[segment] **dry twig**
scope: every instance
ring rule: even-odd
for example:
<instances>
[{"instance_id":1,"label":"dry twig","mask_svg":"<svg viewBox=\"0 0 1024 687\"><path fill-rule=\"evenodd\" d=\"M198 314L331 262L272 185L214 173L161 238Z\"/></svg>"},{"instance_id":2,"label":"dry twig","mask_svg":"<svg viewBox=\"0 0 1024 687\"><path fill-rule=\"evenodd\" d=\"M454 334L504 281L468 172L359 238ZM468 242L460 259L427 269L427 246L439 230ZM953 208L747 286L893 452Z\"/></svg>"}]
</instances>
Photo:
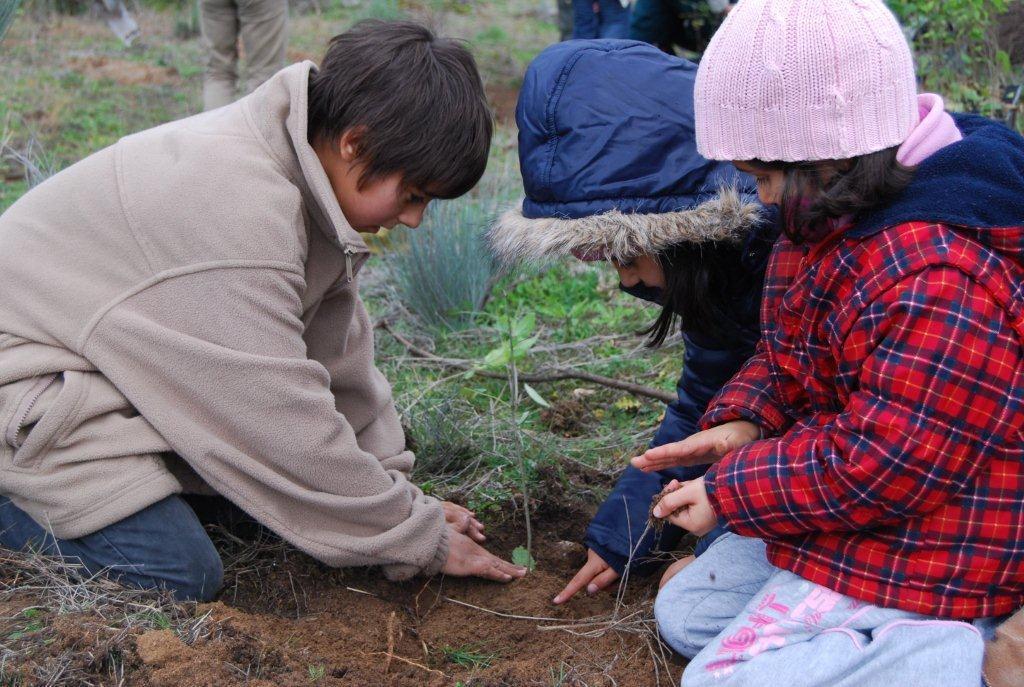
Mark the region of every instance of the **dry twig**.
<instances>
[{"instance_id":1,"label":"dry twig","mask_svg":"<svg viewBox=\"0 0 1024 687\"><path fill-rule=\"evenodd\" d=\"M650 398L668 403L677 400L674 394L656 388L603 376L580 370L556 366L549 366L536 373L518 375L519 381L532 384L558 381L568 379L577 379L628 392L638 396ZM376 326L386 331L416 357L448 367L469 371L486 378L507 380L507 374L478 369L476 365L467 360L441 357L418 346L394 330L386 320L380 320Z\"/></svg>"}]
</instances>

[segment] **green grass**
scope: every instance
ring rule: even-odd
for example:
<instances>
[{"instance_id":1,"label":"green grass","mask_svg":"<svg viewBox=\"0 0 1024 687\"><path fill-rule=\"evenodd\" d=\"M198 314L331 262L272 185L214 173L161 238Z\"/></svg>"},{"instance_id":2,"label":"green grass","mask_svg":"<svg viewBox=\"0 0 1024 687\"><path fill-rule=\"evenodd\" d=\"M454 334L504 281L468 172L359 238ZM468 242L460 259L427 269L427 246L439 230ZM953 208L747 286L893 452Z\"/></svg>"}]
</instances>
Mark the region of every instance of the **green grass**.
<instances>
[{"instance_id":1,"label":"green grass","mask_svg":"<svg viewBox=\"0 0 1024 687\"><path fill-rule=\"evenodd\" d=\"M466 668L485 668L490 666L493 661L497 657L497 653L485 653L478 646L470 645L464 645L457 647L446 646L441 648L442 655L447 662Z\"/></svg>"}]
</instances>

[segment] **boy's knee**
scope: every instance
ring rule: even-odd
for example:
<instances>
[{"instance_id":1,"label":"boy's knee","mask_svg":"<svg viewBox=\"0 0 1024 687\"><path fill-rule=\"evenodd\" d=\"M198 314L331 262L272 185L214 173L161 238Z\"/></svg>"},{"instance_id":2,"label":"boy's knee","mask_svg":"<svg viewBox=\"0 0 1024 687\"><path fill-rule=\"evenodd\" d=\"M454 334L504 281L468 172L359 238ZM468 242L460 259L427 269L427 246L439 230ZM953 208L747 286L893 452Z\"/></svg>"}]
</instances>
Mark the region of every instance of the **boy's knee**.
<instances>
[{"instance_id":1,"label":"boy's knee","mask_svg":"<svg viewBox=\"0 0 1024 687\"><path fill-rule=\"evenodd\" d=\"M170 580L168 586L177 601L197 601L204 602L212 600L223 585L224 572L222 560L212 544L192 552L186 565L183 569L181 578L177 580Z\"/></svg>"}]
</instances>

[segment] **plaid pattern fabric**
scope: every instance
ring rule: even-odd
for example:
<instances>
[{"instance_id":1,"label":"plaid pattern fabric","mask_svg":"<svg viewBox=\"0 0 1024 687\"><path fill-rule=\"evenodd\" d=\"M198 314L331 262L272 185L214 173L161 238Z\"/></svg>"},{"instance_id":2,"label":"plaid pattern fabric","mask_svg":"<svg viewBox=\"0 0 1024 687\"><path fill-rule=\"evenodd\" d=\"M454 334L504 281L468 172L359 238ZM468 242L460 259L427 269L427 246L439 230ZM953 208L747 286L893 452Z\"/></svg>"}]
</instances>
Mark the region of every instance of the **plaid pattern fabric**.
<instances>
[{"instance_id":1,"label":"plaid pattern fabric","mask_svg":"<svg viewBox=\"0 0 1024 687\"><path fill-rule=\"evenodd\" d=\"M973 618L1008 613L1024 605L1024 317L1024 270L1010 252L1020 253L1024 228L974 231L915 221L855 238L841 231L808 249L780 238L769 266L762 312L762 340L758 352L711 403L702 428L741 418L757 422L772 437L733 451L707 473L706 485L714 507L737 533L766 539L770 562L818 584L877 605L951 618Z\"/></svg>"}]
</instances>

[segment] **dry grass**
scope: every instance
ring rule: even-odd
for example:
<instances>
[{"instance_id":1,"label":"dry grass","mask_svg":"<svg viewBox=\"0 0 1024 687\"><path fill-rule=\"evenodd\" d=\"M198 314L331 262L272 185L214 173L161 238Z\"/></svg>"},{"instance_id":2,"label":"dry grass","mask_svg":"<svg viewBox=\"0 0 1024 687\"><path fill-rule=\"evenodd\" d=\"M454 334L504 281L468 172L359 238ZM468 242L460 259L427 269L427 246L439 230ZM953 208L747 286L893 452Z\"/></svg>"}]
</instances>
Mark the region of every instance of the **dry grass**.
<instances>
[{"instance_id":1,"label":"dry grass","mask_svg":"<svg viewBox=\"0 0 1024 687\"><path fill-rule=\"evenodd\" d=\"M175 602L168 593L126 588L104 576L89 574L80 564L31 552L0 551L0 614L0 678L0 686L38 685L49 687L125 684L125 658L130 652L134 636L147 630L170 629L188 645L217 633L217 625L210 620L209 613L197 614L195 604ZM76 628L72 638L62 633L62 628Z\"/></svg>"}]
</instances>

